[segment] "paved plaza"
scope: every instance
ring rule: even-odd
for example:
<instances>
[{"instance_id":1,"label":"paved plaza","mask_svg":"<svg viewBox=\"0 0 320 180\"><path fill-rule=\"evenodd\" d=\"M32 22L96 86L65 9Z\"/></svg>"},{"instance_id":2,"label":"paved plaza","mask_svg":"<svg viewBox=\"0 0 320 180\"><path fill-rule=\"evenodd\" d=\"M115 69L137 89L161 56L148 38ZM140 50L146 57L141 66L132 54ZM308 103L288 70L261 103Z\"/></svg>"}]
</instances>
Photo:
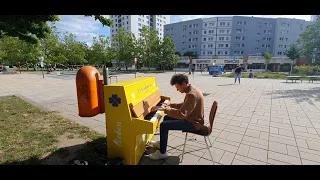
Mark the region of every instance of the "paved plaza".
<instances>
[{"instance_id":1,"label":"paved plaza","mask_svg":"<svg viewBox=\"0 0 320 180\"><path fill-rule=\"evenodd\" d=\"M218 109L214 124L213 132L210 137L213 146L210 150L216 164L230 165L251 164L257 165L276 164L295 164L299 165L320 164L320 82L309 83L308 81L293 83L285 83L286 80L242 79L241 85L233 83L235 79L229 78L212 77L207 74L197 73L189 76L191 84L199 88L205 95L205 116L207 124L212 101L218 101ZM0 96L11 95L18 95L27 99L34 104L48 110L61 112L63 116L104 134L106 133L104 113L91 118L82 118L77 115L78 111L77 106L75 75L68 75L46 74L44 79L41 74L20 73L11 75L0 74ZM206 165L212 164L202 136L189 136L183 162L178 162L181 156L185 134L178 131L172 131L169 136L168 151L170 157L165 160L157 161L150 161L146 156L141 159L140 164L158 164L167 165L171 164ZM155 76L162 95L170 96L173 102L182 102L185 95L178 92L168 83L173 73L161 73L157 74L141 74L137 76ZM134 78L134 74L118 75L118 81ZM155 135L154 139L159 139L159 135Z\"/></svg>"}]
</instances>

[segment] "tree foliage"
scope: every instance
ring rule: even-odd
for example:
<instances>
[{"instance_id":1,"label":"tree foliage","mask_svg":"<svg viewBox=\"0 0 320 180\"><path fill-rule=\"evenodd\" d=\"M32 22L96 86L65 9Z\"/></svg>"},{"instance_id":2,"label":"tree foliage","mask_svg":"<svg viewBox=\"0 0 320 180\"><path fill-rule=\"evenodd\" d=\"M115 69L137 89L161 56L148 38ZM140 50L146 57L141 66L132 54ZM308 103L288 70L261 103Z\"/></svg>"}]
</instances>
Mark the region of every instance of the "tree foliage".
<instances>
[{"instance_id":1,"label":"tree foliage","mask_svg":"<svg viewBox=\"0 0 320 180\"><path fill-rule=\"evenodd\" d=\"M301 53L306 57L308 65L309 64L311 64L313 58L315 59L316 63L320 64L320 20L319 18L316 22L310 25L309 26L304 32L300 34L299 44L301 49ZM314 54L314 58L313 56Z\"/></svg>"},{"instance_id":2,"label":"tree foliage","mask_svg":"<svg viewBox=\"0 0 320 180\"><path fill-rule=\"evenodd\" d=\"M265 59L265 66L266 64L265 69L267 69L268 64L270 64L272 58L272 54L270 52L266 51L263 53L263 55Z\"/></svg>"},{"instance_id":3,"label":"tree foliage","mask_svg":"<svg viewBox=\"0 0 320 180\"><path fill-rule=\"evenodd\" d=\"M293 44L289 46L291 47L290 48L286 50L285 55L291 59L292 61L291 66L290 73L291 75L293 63L294 60L300 57L300 54L298 46L294 44Z\"/></svg>"},{"instance_id":4,"label":"tree foliage","mask_svg":"<svg viewBox=\"0 0 320 180\"><path fill-rule=\"evenodd\" d=\"M93 64L91 65L97 64L95 65L107 64L111 63L112 60L114 60L114 56L113 58L112 55L109 45L110 45L110 41L109 37L106 38L105 36L101 35L97 36L99 37L93 37L93 43L90 48L88 52L87 61L88 59L89 64Z\"/></svg>"},{"instance_id":5,"label":"tree foliage","mask_svg":"<svg viewBox=\"0 0 320 180\"><path fill-rule=\"evenodd\" d=\"M4 36L17 37L21 40L34 44L37 44L39 41L39 39L46 38L49 33L50 35L51 30L47 23L48 22L55 22L60 20L59 15L0 15L0 38L3 38ZM103 26L111 26L113 22L109 19L104 17L101 15L84 15L87 16L91 16L95 18L95 20L99 20Z\"/></svg>"}]
</instances>

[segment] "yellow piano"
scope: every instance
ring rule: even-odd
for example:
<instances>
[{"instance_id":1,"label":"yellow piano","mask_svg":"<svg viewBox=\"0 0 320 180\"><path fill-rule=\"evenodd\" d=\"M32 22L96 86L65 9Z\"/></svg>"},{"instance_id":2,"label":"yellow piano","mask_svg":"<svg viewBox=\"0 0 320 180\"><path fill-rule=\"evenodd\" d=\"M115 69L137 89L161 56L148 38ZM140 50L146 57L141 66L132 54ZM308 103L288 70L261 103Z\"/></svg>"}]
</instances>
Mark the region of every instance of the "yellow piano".
<instances>
[{"instance_id":1,"label":"yellow piano","mask_svg":"<svg viewBox=\"0 0 320 180\"><path fill-rule=\"evenodd\" d=\"M170 102L170 97L162 96L156 83L156 79L153 77L141 77L113 84L105 85L104 90L105 107L107 138L107 151L109 159L117 158L121 158L125 160L126 164L130 165L134 165L138 164L146 148L146 144L151 140L159 124L159 121L164 115L162 111L150 112L152 106L158 106L165 101Z\"/></svg>"}]
</instances>

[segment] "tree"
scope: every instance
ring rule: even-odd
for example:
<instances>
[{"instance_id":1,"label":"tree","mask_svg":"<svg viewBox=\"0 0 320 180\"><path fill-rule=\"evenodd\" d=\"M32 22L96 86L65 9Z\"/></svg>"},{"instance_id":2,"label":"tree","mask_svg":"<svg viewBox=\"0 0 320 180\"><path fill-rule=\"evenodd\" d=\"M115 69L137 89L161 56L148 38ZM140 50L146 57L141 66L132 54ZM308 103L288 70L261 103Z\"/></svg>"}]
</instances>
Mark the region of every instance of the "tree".
<instances>
[{"instance_id":1,"label":"tree","mask_svg":"<svg viewBox=\"0 0 320 180\"><path fill-rule=\"evenodd\" d=\"M55 26L52 26L51 28L51 32L47 37L40 40L41 47L42 51L42 54L46 63L55 64L55 68L57 63L62 64L66 62L67 60L66 56L65 55L64 45L61 41L60 37L60 32L57 32L57 30Z\"/></svg>"},{"instance_id":2,"label":"tree","mask_svg":"<svg viewBox=\"0 0 320 180\"><path fill-rule=\"evenodd\" d=\"M176 48L172 40L172 37L168 36L165 36L162 43L161 44L161 60L159 61L161 66L168 67L172 67L176 65L179 61L180 58L179 57L175 52Z\"/></svg>"},{"instance_id":3,"label":"tree","mask_svg":"<svg viewBox=\"0 0 320 180\"><path fill-rule=\"evenodd\" d=\"M267 50L263 53L265 54L263 55L265 59L265 63L266 67L265 65L265 70L267 70L268 63L269 64L270 64L272 57L271 52L270 54Z\"/></svg>"},{"instance_id":4,"label":"tree","mask_svg":"<svg viewBox=\"0 0 320 180\"><path fill-rule=\"evenodd\" d=\"M293 45L290 45L289 49L286 50L285 55L291 59L292 61L291 65L290 74L292 73L292 69L293 63L294 60L300 57L300 54L298 46L295 44L291 44Z\"/></svg>"},{"instance_id":5,"label":"tree","mask_svg":"<svg viewBox=\"0 0 320 180\"><path fill-rule=\"evenodd\" d=\"M305 56L307 60L307 63L310 64L312 63L312 59L315 59L315 63L320 64L320 30L319 32L320 26L320 21L319 18L316 22L310 25L309 26L304 32L300 34L300 38L298 42L298 43L300 46L301 50L301 54Z\"/></svg>"},{"instance_id":6,"label":"tree","mask_svg":"<svg viewBox=\"0 0 320 180\"><path fill-rule=\"evenodd\" d=\"M4 36L17 37L21 40L35 44L37 44L39 39L45 38L49 33L50 35L50 28L47 23L48 22L55 22L60 20L59 16L57 15L5 15L1 15L0 18L0 38L3 38ZM113 21L100 15L84 15L87 16L92 16L96 19L94 20L99 20L103 25L104 26L111 26Z\"/></svg>"},{"instance_id":7,"label":"tree","mask_svg":"<svg viewBox=\"0 0 320 180\"><path fill-rule=\"evenodd\" d=\"M111 62L110 53L109 54L110 48L109 49L110 40L108 36L106 39L104 35L100 35L97 37L93 37L93 43L89 50L87 59L90 64L97 64L95 65L107 64Z\"/></svg>"},{"instance_id":8,"label":"tree","mask_svg":"<svg viewBox=\"0 0 320 180\"><path fill-rule=\"evenodd\" d=\"M4 38L0 39L0 47L2 52L1 58L3 62L3 63L11 65L17 65L26 63L27 65L27 71L28 69L28 64L30 63L34 65L35 66L36 65L38 61L38 57L40 56L40 48L38 44L33 44L20 40L16 37L11 37L5 36Z\"/></svg>"},{"instance_id":9,"label":"tree","mask_svg":"<svg viewBox=\"0 0 320 180\"><path fill-rule=\"evenodd\" d=\"M196 57L196 53L191 51L188 51L184 53L183 56L187 56Z\"/></svg>"},{"instance_id":10,"label":"tree","mask_svg":"<svg viewBox=\"0 0 320 180\"><path fill-rule=\"evenodd\" d=\"M115 58L118 62L118 66L119 65L122 63L127 67L133 64L133 61L134 57L138 56L136 41L134 34L123 29L124 28L119 28L117 33L116 33L112 39L112 49L110 49L111 51L115 53Z\"/></svg>"},{"instance_id":11,"label":"tree","mask_svg":"<svg viewBox=\"0 0 320 180\"><path fill-rule=\"evenodd\" d=\"M67 61L67 63L73 65L86 63L88 61L84 58L87 56L88 47L86 43L77 41L75 35L71 33L65 33L64 36L63 40L64 54L65 52L64 56L66 57Z\"/></svg>"},{"instance_id":12,"label":"tree","mask_svg":"<svg viewBox=\"0 0 320 180\"><path fill-rule=\"evenodd\" d=\"M141 37L138 41L138 46L139 50L138 50L141 61L142 61L143 65L149 67L149 71L150 69L150 67L156 64L160 60L159 56L161 48L160 45L160 41L158 35L158 31L153 28L149 28L145 26L144 26L141 31Z\"/></svg>"}]
</instances>

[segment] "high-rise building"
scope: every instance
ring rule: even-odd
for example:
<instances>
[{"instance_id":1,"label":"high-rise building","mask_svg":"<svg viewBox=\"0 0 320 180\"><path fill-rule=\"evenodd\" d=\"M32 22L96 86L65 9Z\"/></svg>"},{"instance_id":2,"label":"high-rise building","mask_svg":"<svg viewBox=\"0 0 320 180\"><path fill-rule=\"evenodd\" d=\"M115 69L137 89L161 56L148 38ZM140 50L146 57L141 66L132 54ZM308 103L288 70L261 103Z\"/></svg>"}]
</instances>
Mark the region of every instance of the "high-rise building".
<instances>
[{"instance_id":1,"label":"high-rise building","mask_svg":"<svg viewBox=\"0 0 320 180\"><path fill-rule=\"evenodd\" d=\"M296 43L300 34L313 22L297 19L275 18L245 17L247 16L235 16L231 17L217 17L191 20L165 25L164 35L171 35L176 46L176 50L182 55L186 52L193 52L203 58L211 58L215 56L245 56L262 55L267 50L274 56L284 56L284 53L291 44ZM202 24L200 26L196 24Z\"/></svg>"},{"instance_id":2,"label":"high-rise building","mask_svg":"<svg viewBox=\"0 0 320 180\"><path fill-rule=\"evenodd\" d=\"M122 27L126 30L133 33L137 39L141 37L140 29L141 30L143 26L152 27L157 30L158 30L158 34L159 38L163 38L164 34L164 25L169 24L170 22L170 15L110 15L110 17L113 21L114 22L112 26L110 28L110 33L111 39L117 32L120 27Z\"/></svg>"},{"instance_id":3,"label":"high-rise building","mask_svg":"<svg viewBox=\"0 0 320 180\"><path fill-rule=\"evenodd\" d=\"M296 44L299 39L302 32L306 30L306 28L313 22L298 19L278 18L274 20L276 20L276 25L274 37L274 42L272 54L275 56L285 56L286 51L292 44Z\"/></svg>"}]
</instances>

